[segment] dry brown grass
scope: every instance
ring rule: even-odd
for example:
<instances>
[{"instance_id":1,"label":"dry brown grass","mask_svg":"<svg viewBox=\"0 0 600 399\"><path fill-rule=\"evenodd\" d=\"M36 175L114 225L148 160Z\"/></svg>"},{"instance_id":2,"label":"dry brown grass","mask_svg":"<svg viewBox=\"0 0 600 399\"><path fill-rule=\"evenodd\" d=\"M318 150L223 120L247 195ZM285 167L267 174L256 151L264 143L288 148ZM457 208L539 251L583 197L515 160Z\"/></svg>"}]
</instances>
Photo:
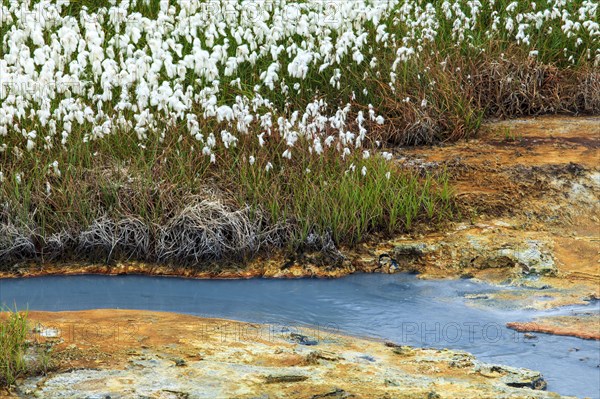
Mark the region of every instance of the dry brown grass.
<instances>
[{"instance_id":1,"label":"dry brown grass","mask_svg":"<svg viewBox=\"0 0 600 399\"><path fill-rule=\"evenodd\" d=\"M530 58L524 60L514 59L486 60L474 68L471 81L472 102L479 108L485 110L486 116L501 118L548 114L566 113L573 114L596 114L600 112L600 72L591 68L581 68L576 70L566 69L560 69L551 65L542 64Z\"/></svg>"},{"instance_id":2,"label":"dry brown grass","mask_svg":"<svg viewBox=\"0 0 600 399\"><path fill-rule=\"evenodd\" d=\"M515 50L509 55L481 55L477 58L470 59L457 52L443 57L438 54L424 55L403 73L392 90L389 84L381 79L370 77L368 83L376 98L381 100L375 107L386 119L385 125L373 127L373 137L393 145L418 145L457 140L474 136L485 118L509 118L550 114L600 114L600 71L592 66L584 65L571 68L566 68L540 62ZM364 111L368 108L356 101L355 107ZM427 105L421 105L424 98Z\"/></svg>"}]
</instances>

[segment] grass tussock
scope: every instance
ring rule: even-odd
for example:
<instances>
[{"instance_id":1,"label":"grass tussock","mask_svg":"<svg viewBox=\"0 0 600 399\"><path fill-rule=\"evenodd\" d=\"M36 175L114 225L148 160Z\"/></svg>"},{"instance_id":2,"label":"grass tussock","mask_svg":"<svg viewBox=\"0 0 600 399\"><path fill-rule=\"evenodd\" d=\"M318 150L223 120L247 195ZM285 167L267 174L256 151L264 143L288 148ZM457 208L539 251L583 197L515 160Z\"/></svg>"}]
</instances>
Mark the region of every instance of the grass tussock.
<instances>
[{"instance_id":1,"label":"grass tussock","mask_svg":"<svg viewBox=\"0 0 600 399\"><path fill-rule=\"evenodd\" d=\"M572 114L600 114L600 72L593 68L582 68L578 70L562 69L552 65L539 63L531 59L522 60L514 59L502 59L498 60L488 60L473 73L471 87L474 105L486 111L486 116L505 118L559 113Z\"/></svg>"},{"instance_id":2,"label":"grass tussock","mask_svg":"<svg viewBox=\"0 0 600 399\"><path fill-rule=\"evenodd\" d=\"M392 145L422 145L469 138L476 135L482 122L487 118L510 118L551 114L586 114L595 115L600 114L600 70L590 65L564 68L509 50L507 54L482 54L473 60L463 57L461 53L451 53L443 57L425 55L417 61L408 63L402 77L393 87L374 77L368 81L380 102L377 107L389 122L373 130L374 137Z\"/></svg>"},{"instance_id":3,"label":"grass tussock","mask_svg":"<svg viewBox=\"0 0 600 399\"><path fill-rule=\"evenodd\" d=\"M0 311L0 388L14 386L18 379L23 377L35 375L46 375L50 370L54 369L56 364L53 358L51 345L33 343L29 336L30 329L28 315L26 311L11 310L10 308L2 308Z\"/></svg>"},{"instance_id":4,"label":"grass tussock","mask_svg":"<svg viewBox=\"0 0 600 399\"><path fill-rule=\"evenodd\" d=\"M230 210L219 201L201 200L195 204L188 206L163 226L159 228L156 244L156 258L161 261L197 262L223 259L227 257L238 257L257 252L260 248L266 235L261 231L260 218L252 219L249 208L244 208L237 210ZM270 242L267 244L276 244L276 242Z\"/></svg>"},{"instance_id":5,"label":"grass tussock","mask_svg":"<svg viewBox=\"0 0 600 399\"><path fill-rule=\"evenodd\" d=\"M28 326L26 313L15 312L9 311L7 318L0 318L0 386L12 386L20 376L26 374L28 367L25 358L27 346L27 338Z\"/></svg>"}]
</instances>

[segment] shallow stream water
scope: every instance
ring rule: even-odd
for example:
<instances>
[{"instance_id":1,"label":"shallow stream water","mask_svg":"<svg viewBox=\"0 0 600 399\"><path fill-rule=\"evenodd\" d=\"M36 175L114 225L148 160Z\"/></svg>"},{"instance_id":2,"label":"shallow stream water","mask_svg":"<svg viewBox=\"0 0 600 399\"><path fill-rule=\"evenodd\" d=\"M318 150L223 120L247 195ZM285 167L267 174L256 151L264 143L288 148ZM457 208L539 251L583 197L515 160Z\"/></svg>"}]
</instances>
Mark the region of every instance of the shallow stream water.
<instances>
[{"instance_id":1,"label":"shallow stream water","mask_svg":"<svg viewBox=\"0 0 600 399\"><path fill-rule=\"evenodd\" d=\"M401 274L389 275L374 274L370 275L355 275L333 280L314 279L278 280L261 279L241 280L194 280L179 278L136 276L56 276L0 280L0 304L21 309L54 311L114 308L166 311L293 327L312 326L323 331L386 339L400 344L466 350L483 361L540 370L548 383L548 389L562 394L600 398L600 342L537 333L535 340L506 328L505 323L511 321L526 321L541 315L567 314L577 311L600 312L600 302L583 307L545 311L504 309L500 306L476 307L463 297L467 294L486 294L500 288L468 280L418 280L415 275Z\"/></svg>"}]
</instances>

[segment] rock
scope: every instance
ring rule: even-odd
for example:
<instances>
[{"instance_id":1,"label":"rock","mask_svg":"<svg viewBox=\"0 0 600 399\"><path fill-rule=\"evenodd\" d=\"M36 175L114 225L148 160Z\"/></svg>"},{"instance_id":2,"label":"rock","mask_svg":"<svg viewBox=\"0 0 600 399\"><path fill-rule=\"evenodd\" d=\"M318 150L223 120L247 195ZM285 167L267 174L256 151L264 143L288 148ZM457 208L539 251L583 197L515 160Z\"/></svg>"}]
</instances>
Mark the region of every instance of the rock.
<instances>
[{"instance_id":1,"label":"rock","mask_svg":"<svg viewBox=\"0 0 600 399\"><path fill-rule=\"evenodd\" d=\"M333 361L338 361L339 357L333 353L327 352L318 351L314 351L309 353L306 357L306 363L309 364L319 364L318 360Z\"/></svg>"},{"instance_id":2,"label":"rock","mask_svg":"<svg viewBox=\"0 0 600 399\"><path fill-rule=\"evenodd\" d=\"M399 266L396 260L391 257L386 253L385 254L381 254L378 259L378 268L376 269L381 269L382 272L389 273L391 274L396 272L399 271Z\"/></svg>"},{"instance_id":3,"label":"rock","mask_svg":"<svg viewBox=\"0 0 600 399\"><path fill-rule=\"evenodd\" d=\"M528 388L536 390L544 390L547 386L547 384L545 380L540 376L541 377L534 378L528 381L507 382L506 384L511 387L522 388Z\"/></svg>"},{"instance_id":4,"label":"rock","mask_svg":"<svg viewBox=\"0 0 600 399\"><path fill-rule=\"evenodd\" d=\"M468 354L461 354L459 353L452 357L452 359L449 363L450 367L457 368L469 368L473 367L474 363L473 364L474 357Z\"/></svg>"},{"instance_id":5,"label":"rock","mask_svg":"<svg viewBox=\"0 0 600 399\"><path fill-rule=\"evenodd\" d=\"M265 377L265 382L269 384L274 383L280 383L299 382L304 381L308 379L308 376L300 375L285 375L277 376L269 375Z\"/></svg>"},{"instance_id":6,"label":"rock","mask_svg":"<svg viewBox=\"0 0 600 399\"><path fill-rule=\"evenodd\" d=\"M393 349L393 353L403 356L409 356L414 354L414 348L413 348L409 346L398 346Z\"/></svg>"},{"instance_id":7,"label":"rock","mask_svg":"<svg viewBox=\"0 0 600 399\"><path fill-rule=\"evenodd\" d=\"M301 334L295 333L291 333L290 336L290 340L294 342L302 345L311 346L318 345L318 341L317 340L313 340L306 336Z\"/></svg>"},{"instance_id":8,"label":"rock","mask_svg":"<svg viewBox=\"0 0 600 399\"><path fill-rule=\"evenodd\" d=\"M351 394L350 394L342 389L336 388L335 389L329 392L321 394L314 395L310 398L313 399L323 399L325 398L330 399L328 398L335 399L342 399L351 398L355 396Z\"/></svg>"},{"instance_id":9,"label":"rock","mask_svg":"<svg viewBox=\"0 0 600 399\"><path fill-rule=\"evenodd\" d=\"M178 358L179 359L174 359L175 365L179 367L183 367L187 365L184 359Z\"/></svg>"},{"instance_id":10,"label":"rock","mask_svg":"<svg viewBox=\"0 0 600 399\"><path fill-rule=\"evenodd\" d=\"M39 335L42 337L49 338L54 338L59 336L60 335L60 331L58 329L54 328L46 328L39 331Z\"/></svg>"},{"instance_id":11,"label":"rock","mask_svg":"<svg viewBox=\"0 0 600 399\"><path fill-rule=\"evenodd\" d=\"M460 264L463 268L472 266L478 269L503 268L512 268L516 266L520 266L522 274L529 275L534 275L555 276L557 273L557 268L550 250L546 248L546 244L536 240L526 240L524 244L520 242L506 242L502 246L498 247L475 237L471 237L470 243L472 248L463 248Z\"/></svg>"},{"instance_id":12,"label":"rock","mask_svg":"<svg viewBox=\"0 0 600 399\"><path fill-rule=\"evenodd\" d=\"M543 390L546 388L547 384L542 375L538 372L526 369L512 367L508 366L476 364L475 369L480 374L489 378L498 378L505 384L510 387L519 388L528 388L536 390Z\"/></svg>"},{"instance_id":13,"label":"rock","mask_svg":"<svg viewBox=\"0 0 600 399\"><path fill-rule=\"evenodd\" d=\"M553 257L548 250L546 250L541 242L534 240L527 240L525 243L525 248L511 248L501 249L498 253L509 258L521 266L524 274L545 275L552 276L556 275L557 271Z\"/></svg>"},{"instance_id":14,"label":"rock","mask_svg":"<svg viewBox=\"0 0 600 399\"><path fill-rule=\"evenodd\" d=\"M369 355L365 355L367 354L357 357L360 359L365 360L369 362L374 362L376 361L374 357Z\"/></svg>"},{"instance_id":15,"label":"rock","mask_svg":"<svg viewBox=\"0 0 600 399\"><path fill-rule=\"evenodd\" d=\"M167 389L163 389L162 392L164 392L175 395L175 399L189 399L190 396L189 393L185 392L178 391L174 390Z\"/></svg>"},{"instance_id":16,"label":"rock","mask_svg":"<svg viewBox=\"0 0 600 399\"><path fill-rule=\"evenodd\" d=\"M403 258L419 258L423 256L428 251L428 247L426 243L416 242L418 243L405 243L396 245L392 253L394 257L398 259Z\"/></svg>"},{"instance_id":17,"label":"rock","mask_svg":"<svg viewBox=\"0 0 600 399\"><path fill-rule=\"evenodd\" d=\"M510 322L505 325L510 328L520 332L528 333L537 332L557 335L572 336L584 339L589 339L600 340L600 332L598 328L600 318L598 314L576 314L560 316L552 316L540 317L528 322ZM524 338L529 338L526 333Z\"/></svg>"}]
</instances>

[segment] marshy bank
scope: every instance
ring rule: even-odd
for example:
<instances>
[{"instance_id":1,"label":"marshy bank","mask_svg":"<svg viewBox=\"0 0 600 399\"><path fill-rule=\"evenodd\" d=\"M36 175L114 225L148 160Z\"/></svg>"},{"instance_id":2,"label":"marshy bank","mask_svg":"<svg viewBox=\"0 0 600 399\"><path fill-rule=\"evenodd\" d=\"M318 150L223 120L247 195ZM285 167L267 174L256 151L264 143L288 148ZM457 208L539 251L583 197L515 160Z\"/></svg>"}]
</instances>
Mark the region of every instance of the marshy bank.
<instances>
[{"instance_id":1,"label":"marshy bank","mask_svg":"<svg viewBox=\"0 0 600 399\"><path fill-rule=\"evenodd\" d=\"M173 275L202 278L300 277L337 277L356 272L383 272L406 271L418 272L424 277L473 277L488 281L556 288L545 293L555 299L538 306L555 306L600 297L598 290L597 250L600 188L598 178L600 171L597 161L600 156L600 120L596 117L544 117L486 124L479 138L467 142L415 148L407 147L395 151L392 165L415 174L445 175L449 186L453 187L453 206L462 219L436 227L419 225L409 234L394 234L378 231L365 238L361 244L340 245L332 239L319 241L317 235L311 235L313 247L304 246L297 250L283 248L262 252L246 262L207 262L200 267L178 263L174 267L150 262L118 261L82 263L53 261L12 265L6 263L1 275L5 277L83 273ZM244 236L256 230L230 227L243 225L250 218L232 210L228 219L208 206L205 213L197 216L207 225L222 226L215 230L221 234L211 235L199 228L192 230L196 236L185 235L185 227L191 228L193 219L177 218L171 225L171 236L187 241L180 251L192 248L196 253L207 247L203 237L218 246L230 245L226 237L250 244L258 242ZM105 222L111 228L96 240L104 239L102 256L119 253L120 243L112 234L119 229L116 224ZM149 245L149 240L130 241L131 245ZM227 220L243 220L238 225ZM191 237L199 239L196 248ZM396 261L393 266L386 254ZM387 193L391 202L394 193Z\"/></svg>"},{"instance_id":2,"label":"marshy bank","mask_svg":"<svg viewBox=\"0 0 600 399\"><path fill-rule=\"evenodd\" d=\"M246 2L214 2L217 8L208 14L203 1L135 2L103 6L89 1L39 1L2 3L2 36L0 132L0 262L4 270L23 263L137 261L213 269L224 260L237 264L274 251L295 257L320 251L323 265L343 265L342 247L354 248L373 237L437 230L471 214L462 212L444 169L408 168L391 161L398 145L442 143L478 137L483 120L547 114L599 114L600 94L597 6L591 2L472 3L354 2L337 6L333 15L318 1L264 3L250 19Z\"/></svg>"}]
</instances>

